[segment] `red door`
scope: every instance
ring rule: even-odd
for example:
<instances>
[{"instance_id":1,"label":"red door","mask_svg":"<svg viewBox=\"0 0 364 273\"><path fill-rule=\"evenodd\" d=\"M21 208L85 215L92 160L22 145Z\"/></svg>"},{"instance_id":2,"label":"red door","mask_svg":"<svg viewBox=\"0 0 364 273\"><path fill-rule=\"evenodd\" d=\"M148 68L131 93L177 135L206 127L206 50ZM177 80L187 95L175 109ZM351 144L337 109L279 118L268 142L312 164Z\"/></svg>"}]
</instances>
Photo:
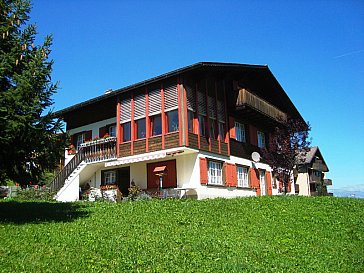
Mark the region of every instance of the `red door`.
<instances>
[{"instance_id":1,"label":"red door","mask_svg":"<svg viewBox=\"0 0 364 273\"><path fill-rule=\"evenodd\" d=\"M176 160L171 160L167 161L152 163L147 164L147 171L148 177L147 181L148 189L154 188L158 188L159 186L159 176L154 173L155 168L165 166L167 171L166 170L166 175L163 176L163 188L173 188L177 187L176 165Z\"/></svg>"}]
</instances>

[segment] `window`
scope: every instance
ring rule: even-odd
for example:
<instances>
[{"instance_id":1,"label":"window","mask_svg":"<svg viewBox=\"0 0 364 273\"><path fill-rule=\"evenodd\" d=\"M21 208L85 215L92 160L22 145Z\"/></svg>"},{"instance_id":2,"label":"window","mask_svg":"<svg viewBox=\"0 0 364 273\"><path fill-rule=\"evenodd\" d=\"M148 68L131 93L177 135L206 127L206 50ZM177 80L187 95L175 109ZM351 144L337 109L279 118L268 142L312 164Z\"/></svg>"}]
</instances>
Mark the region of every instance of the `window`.
<instances>
[{"instance_id":1,"label":"window","mask_svg":"<svg viewBox=\"0 0 364 273\"><path fill-rule=\"evenodd\" d=\"M219 122L218 125L219 128L217 129L219 129L220 141L224 142L225 140L225 128L224 123Z\"/></svg>"},{"instance_id":2,"label":"window","mask_svg":"<svg viewBox=\"0 0 364 273\"><path fill-rule=\"evenodd\" d=\"M136 124L136 130L137 134L136 138L139 139L145 138L146 136L146 123L145 118L141 118L143 119L140 119L135 122Z\"/></svg>"},{"instance_id":3,"label":"window","mask_svg":"<svg viewBox=\"0 0 364 273\"><path fill-rule=\"evenodd\" d=\"M188 128L189 132L195 133L194 132L194 112L190 111L188 111Z\"/></svg>"},{"instance_id":4,"label":"window","mask_svg":"<svg viewBox=\"0 0 364 273\"><path fill-rule=\"evenodd\" d=\"M109 128L109 136L112 137L116 137L116 125L111 125Z\"/></svg>"},{"instance_id":5,"label":"window","mask_svg":"<svg viewBox=\"0 0 364 273\"><path fill-rule=\"evenodd\" d=\"M131 123L129 122L122 124L123 128L123 142L126 142L131 140L131 125L130 127Z\"/></svg>"},{"instance_id":6,"label":"window","mask_svg":"<svg viewBox=\"0 0 364 273\"><path fill-rule=\"evenodd\" d=\"M221 163L213 161L209 161L208 167L209 165L208 174L208 184L215 185L222 185L222 167Z\"/></svg>"},{"instance_id":7,"label":"window","mask_svg":"<svg viewBox=\"0 0 364 273\"><path fill-rule=\"evenodd\" d=\"M215 120L211 119L210 118L210 122L209 126L210 126L209 132L210 138L216 139L215 128Z\"/></svg>"},{"instance_id":8,"label":"window","mask_svg":"<svg viewBox=\"0 0 364 273\"><path fill-rule=\"evenodd\" d=\"M150 118L151 126L151 132L152 136L162 135L162 128L161 115L155 115Z\"/></svg>"},{"instance_id":9,"label":"window","mask_svg":"<svg viewBox=\"0 0 364 273\"><path fill-rule=\"evenodd\" d=\"M104 172L104 183L105 185L110 184L115 184L116 182L116 171L108 171Z\"/></svg>"},{"instance_id":10,"label":"window","mask_svg":"<svg viewBox=\"0 0 364 273\"><path fill-rule=\"evenodd\" d=\"M261 196L266 195L267 193L266 184L265 175L265 171L263 170L259 170L260 186L260 190Z\"/></svg>"},{"instance_id":11,"label":"window","mask_svg":"<svg viewBox=\"0 0 364 273\"><path fill-rule=\"evenodd\" d=\"M265 133L261 132L262 131L257 131L258 141L258 147L263 148L267 147L266 146L265 137Z\"/></svg>"},{"instance_id":12,"label":"window","mask_svg":"<svg viewBox=\"0 0 364 273\"><path fill-rule=\"evenodd\" d=\"M79 150L82 143L84 143L85 139L85 134L83 133L77 135L77 140L76 144L77 150Z\"/></svg>"},{"instance_id":13,"label":"window","mask_svg":"<svg viewBox=\"0 0 364 273\"><path fill-rule=\"evenodd\" d=\"M235 122L236 139L237 141L242 142L246 142L245 132L245 128L244 124L238 123L240 122Z\"/></svg>"},{"instance_id":14,"label":"window","mask_svg":"<svg viewBox=\"0 0 364 273\"><path fill-rule=\"evenodd\" d=\"M198 116L199 126L199 132L201 136L205 136L205 117L201 115Z\"/></svg>"},{"instance_id":15,"label":"window","mask_svg":"<svg viewBox=\"0 0 364 273\"><path fill-rule=\"evenodd\" d=\"M174 110L174 111L167 112L168 126L168 132L174 132L179 130L178 114L178 110Z\"/></svg>"},{"instance_id":16,"label":"window","mask_svg":"<svg viewBox=\"0 0 364 273\"><path fill-rule=\"evenodd\" d=\"M238 187L245 187L245 188L249 187L248 170L249 170L248 167L242 167L238 166L237 169L237 175L238 183Z\"/></svg>"}]
</instances>

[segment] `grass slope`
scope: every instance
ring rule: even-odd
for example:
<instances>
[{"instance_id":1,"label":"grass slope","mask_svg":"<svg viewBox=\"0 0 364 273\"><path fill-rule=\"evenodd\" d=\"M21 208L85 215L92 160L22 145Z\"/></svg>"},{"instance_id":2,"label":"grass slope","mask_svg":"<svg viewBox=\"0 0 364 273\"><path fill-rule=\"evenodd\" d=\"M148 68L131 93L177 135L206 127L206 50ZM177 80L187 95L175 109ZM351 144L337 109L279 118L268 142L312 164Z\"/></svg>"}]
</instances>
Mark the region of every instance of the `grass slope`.
<instances>
[{"instance_id":1,"label":"grass slope","mask_svg":"<svg viewBox=\"0 0 364 273\"><path fill-rule=\"evenodd\" d=\"M0 205L0 272L364 272L364 200L356 199L291 197L262 197L258 198L201 200L177 200L129 202L117 204L99 203L76 203L70 204L2 201Z\"/></svg>"}]
</instances>

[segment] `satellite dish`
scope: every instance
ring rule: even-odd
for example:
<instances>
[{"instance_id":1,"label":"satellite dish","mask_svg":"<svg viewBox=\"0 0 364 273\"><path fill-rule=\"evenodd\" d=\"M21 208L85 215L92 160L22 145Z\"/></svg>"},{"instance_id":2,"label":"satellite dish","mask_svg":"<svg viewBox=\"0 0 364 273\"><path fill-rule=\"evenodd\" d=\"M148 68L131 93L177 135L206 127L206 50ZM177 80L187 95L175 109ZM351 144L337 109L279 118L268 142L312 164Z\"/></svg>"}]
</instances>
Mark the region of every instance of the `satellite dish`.
<instances>
[{"instance_id":1,"label":"satellite dish","mask_svg":"<svg viewBox=\"0 0 364 273\"><path fill-rule=\"evenodd\" d=\"M257 152L253 152L251 155L252 160L255 162L259 162L261 158L260 154Z\"/></svg>"}]
</instances>

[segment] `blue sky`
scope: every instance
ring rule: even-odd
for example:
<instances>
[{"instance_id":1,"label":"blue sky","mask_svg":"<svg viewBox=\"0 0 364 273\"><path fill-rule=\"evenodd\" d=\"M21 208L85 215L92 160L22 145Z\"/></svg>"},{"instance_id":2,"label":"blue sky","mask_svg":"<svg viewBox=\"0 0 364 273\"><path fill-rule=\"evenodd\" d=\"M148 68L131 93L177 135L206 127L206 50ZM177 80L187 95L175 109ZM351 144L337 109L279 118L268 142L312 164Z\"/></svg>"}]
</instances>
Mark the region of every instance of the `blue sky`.
<instances>
[{"instance_id":1,"label":"blue sky","mask_svg":"<svg viewBox=\"0 0 364 273\"><path fill-rule=\"evenodd\" d=\"M230 62L268 65L304 118L312 124L313 145L318 145L330 169L328 177L333 179L334 189L364 183L364 19L364 1L358 0L334 1L164 1L66 0L60 1L34 0L31 21L38 24L39 38L52 33L55 39L51 56L54 60L53 81L60 81L60 89L54 97L56 110L66 107L102 94L108 88L117 89L187 65L202 61Z\"/></svg>"}]
</instances>

